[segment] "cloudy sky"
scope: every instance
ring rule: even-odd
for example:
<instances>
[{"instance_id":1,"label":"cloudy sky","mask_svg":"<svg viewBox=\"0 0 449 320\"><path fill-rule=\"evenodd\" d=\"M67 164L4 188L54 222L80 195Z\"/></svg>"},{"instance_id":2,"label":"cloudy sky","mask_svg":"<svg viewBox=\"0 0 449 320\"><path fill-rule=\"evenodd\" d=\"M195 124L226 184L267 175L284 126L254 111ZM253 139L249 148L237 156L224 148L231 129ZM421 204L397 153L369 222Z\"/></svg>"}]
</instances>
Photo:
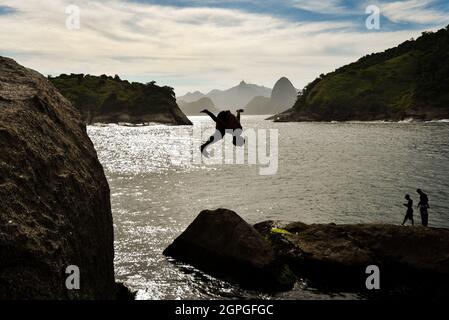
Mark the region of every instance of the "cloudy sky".
<instances>
[{"instance_id":1,"label":"cloudy sky","mask_svg":"<svg viewBox=\"0 0 449 320\"><path fill-rule=\"evenodd\" d=\"M143 82L154 80L159 84L174 86L178 95L195 90L208 91L215 88L225 89L243 80L271 87L281 75L290 78L296 87L301 88L320 74L331 71L366 54L384 50L420 34L423 30L436 30L449 24L449 0L367 0L357 1L349 0L171 0L167 1L157 0L124 1L114 0L0 0L0 55L7 56L46 75L65 73L116 74L125 79ZM380 10L380 29L367 29L365 22L368 16L365 8L375 4ZM76 5L80 10L80 29L67 28L67 20L72 27L72 17L66 11L69 5Z\"/></svg>"}]
</instances>

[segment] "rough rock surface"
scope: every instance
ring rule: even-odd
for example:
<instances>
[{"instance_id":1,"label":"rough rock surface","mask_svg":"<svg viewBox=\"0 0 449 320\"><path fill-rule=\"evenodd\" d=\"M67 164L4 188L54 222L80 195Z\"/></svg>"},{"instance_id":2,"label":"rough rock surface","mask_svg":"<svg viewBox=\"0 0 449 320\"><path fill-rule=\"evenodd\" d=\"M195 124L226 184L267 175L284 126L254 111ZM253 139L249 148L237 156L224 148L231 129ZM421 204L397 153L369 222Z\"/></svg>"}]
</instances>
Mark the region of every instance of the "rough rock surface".
<instances>
[{"instance_id":1,"label":"rough rock surface","mask_svg":"<svg viewBox=\"0 0 449 320\"><path fill-rule=\"evenodd\" d=\"M399 296L424 296L434 298L447 297L449 282L449 229L444 229L376 224L359 224L349 225L319 224L309 225L299 222L264 221L251 227L233 211L219 209L215 211L203 211L186 230L165 250L164 254L191 264L204 270L219 274L222 278L236 280L240 283L258 289L279 290L289 290L296 279L290 272L319 290L341 292L346 290L371 297L393 298ZM367 267L372 265L379 266L382 291L374 292L366 289Z\"/></svg>"},{"instance_id":2,"label":"rough rock surface","mask_svg":"<svg viewBox=\"0 0 449 320\"><path fill-rule=\"evenodd\" d=\"M365 270L368 265L377 265L381 270L383 279L388 279L383 284L391 284L403 281L406 283L435 280L440 282L449 280L449 229L444 229L374 224L343 225L327 224L307 225L299 222L286 224L279 222L267 221L254 226L266 238L270 240L279 258L286 260L291 269L299 276L323 281L329 284L356 284L364 286L366 277ZM287 234L279 234L273 233L273 227L278 227L288 232Z\"/></svg>"},{"instance_id":3,"label":"rough rock surface","mask_svg":"<svg viewBox=\"0 0 449 320\"><path fill-rule=\"evenodd\" d=\"M275 253L269 245L253 227L246 222L234 212L226 209L219 209L214 211L202 211L187 229L164 251L165 255L184 261L202 269L215 273L220 276L234 280L247 287L271 291L292 289L296 279L286 265L276 261Z\"/></svg>"},{"instance_id":4,"label":"rough rock surface","mask_svg":"<svg viewBox=\"0 0 449 320\"><path fill-rule=\"evenodd\" d=\"M64 97L39 73L21 66L11 59L0 57L0 289L0 299L109 299L114 297L115 291L113 259L113 230L108 183L80 115ZM80 268L81 289L69 291L65 285L66 277L65 270L68 265L76 265Z\"/></svg>"}]
</instances>

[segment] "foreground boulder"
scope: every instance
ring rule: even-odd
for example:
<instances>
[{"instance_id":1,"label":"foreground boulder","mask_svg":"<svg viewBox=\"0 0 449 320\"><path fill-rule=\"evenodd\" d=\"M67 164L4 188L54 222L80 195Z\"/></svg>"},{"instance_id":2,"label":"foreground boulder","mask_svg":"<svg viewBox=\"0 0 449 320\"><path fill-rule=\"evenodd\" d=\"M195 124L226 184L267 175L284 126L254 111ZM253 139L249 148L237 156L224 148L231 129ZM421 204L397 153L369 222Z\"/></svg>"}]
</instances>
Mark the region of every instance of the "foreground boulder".
<instances>
[{"instance_id":1,"label":"foreground boulder","mask_svg":"<svg viewBox=\"0 0 449 320\"><path fill-rule=\"evenodd\" d=\"M41 74L18 65L14 60L0 57L0 292L0 299L112 299L115 294L113 259L113 228L108 184L80 114ZM65 283L68 276L65 272L69 265L76 265L80 271L80 290L68 290Z\"/></svg>"},{"instance_id":2,"label":"foreground boulder","mask_svg":"<svg viewBox=\"0 0 449 320\"><path fill-rule=\"evenodd\" d=\"M296 279L286 265L277 260L274 251L255 229L234 212L226 209L219 209L214 211L202 211L199 215L183 233L165 250L164 254L188 263L222 277L236 281L246 287L271 291L279 291L292 289Z\"/></svg>"},{"instance_id":3,"label":"foreground boulder","mask_svg":"<svg viewBox=\"0 0 449 320\"><path fill-rule=\"evenodd\" d=\"M270 241L279 258L286 260L291 269L299 276L331 286L365 288L366 272L366 266L373 265L379 266L383 287L394 287L401 283L409 286L426 284L434 287L433 283L440 285L449 283L449 229L444 229L374 224L343 225L327 224L307 225L299 222L293 223L287 223L268 221L255 225L255 228Z\"/></svg>"}]
</instances>

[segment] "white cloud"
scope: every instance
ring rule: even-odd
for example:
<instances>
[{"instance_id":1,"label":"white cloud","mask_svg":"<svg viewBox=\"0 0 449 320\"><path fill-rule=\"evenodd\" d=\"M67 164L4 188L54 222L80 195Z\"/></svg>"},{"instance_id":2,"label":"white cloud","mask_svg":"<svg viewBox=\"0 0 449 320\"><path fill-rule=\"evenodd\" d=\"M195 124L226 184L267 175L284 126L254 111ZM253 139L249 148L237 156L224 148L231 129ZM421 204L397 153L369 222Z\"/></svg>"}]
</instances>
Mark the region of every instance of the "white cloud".
<instances>
[{"instance_id":1,"label":"white cloud","mask_svg":"<svg viewBox=\"0 0 449 320\"><path fill-rule=\"evenodd\" d=\"M288 76L299 89L320 74L355 60L365 54L385 49L417 35L417 31L380 32L364 33L356 32L354 26L346 22L312 22L302 24L267 15L247 13L238 10L206 8L181 8L114 1L24 0L0 0L0 5L5 5L19 10L16 14L0 16L0 52L16 58L20 63L46 74L70 73L117 74L123 77L148 81L156 79L159 83L174 86L178 94L197 89L205 91L214 88L226 88L242 79L271 87L280 76ZM76 32L65 28L65 7L72 3L79 5L81 9L81 29Z\"/></svg>"},{"instance_id":2,"label":"white cloud","mask_svg":"<svg viewBox=\"0 0 449 320\"><path fill-rule=\"evenodd\" d=\"M428 7L435 1L431 0L407 0L405 1L399 1L388 3L382 4L381 7L382 14L390 20L394 22L406 22L424 24L440 24L449 21L447 13L441 12Z\"/></svg>"},{"instance_id":3,"label":"white cloud","mask_svg":"<svg viewBox=\"0 0 449 320\"><path fill-rule=\"evenodd\" d=\"M343 6L340 0L290 0L293 7L312 12L328 14L334 14L343 13L349 10Z\"/></svg>"}]
</instances>

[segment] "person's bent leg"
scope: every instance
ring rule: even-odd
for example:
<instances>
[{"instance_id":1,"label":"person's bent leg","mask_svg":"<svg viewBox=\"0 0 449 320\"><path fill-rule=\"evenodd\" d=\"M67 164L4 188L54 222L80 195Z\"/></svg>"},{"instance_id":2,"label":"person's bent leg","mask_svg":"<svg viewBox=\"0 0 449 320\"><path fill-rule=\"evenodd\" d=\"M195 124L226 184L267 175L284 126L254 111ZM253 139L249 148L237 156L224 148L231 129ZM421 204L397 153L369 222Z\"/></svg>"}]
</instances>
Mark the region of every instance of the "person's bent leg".
<instances>
[{"instance_id":1,"label":"person's bent leg","mask_svg":"<svg viewBox=\"0 0 449 320\"><path fill-rule=\"evenodd\" d=\"M202 145L201 146L201 153L207 157L208 155L207 151L205 150L209 145L217 142L223 138L223 137L222 133L218 130L216 130L214 134L209 138L209 140Z\"/></svg>"},{"instance_id":2,"label":"person's bent leg","mask_svg":"<svg viewBox=\"0 0 449 320\"><path fill-rule=\"evenodd\" d=\"M242 130L240 129L235 129L233 133L233 142L234 146L242 147L246 142L245 138L241 136L242 132Z\"/></svg>"}]
</instances>

